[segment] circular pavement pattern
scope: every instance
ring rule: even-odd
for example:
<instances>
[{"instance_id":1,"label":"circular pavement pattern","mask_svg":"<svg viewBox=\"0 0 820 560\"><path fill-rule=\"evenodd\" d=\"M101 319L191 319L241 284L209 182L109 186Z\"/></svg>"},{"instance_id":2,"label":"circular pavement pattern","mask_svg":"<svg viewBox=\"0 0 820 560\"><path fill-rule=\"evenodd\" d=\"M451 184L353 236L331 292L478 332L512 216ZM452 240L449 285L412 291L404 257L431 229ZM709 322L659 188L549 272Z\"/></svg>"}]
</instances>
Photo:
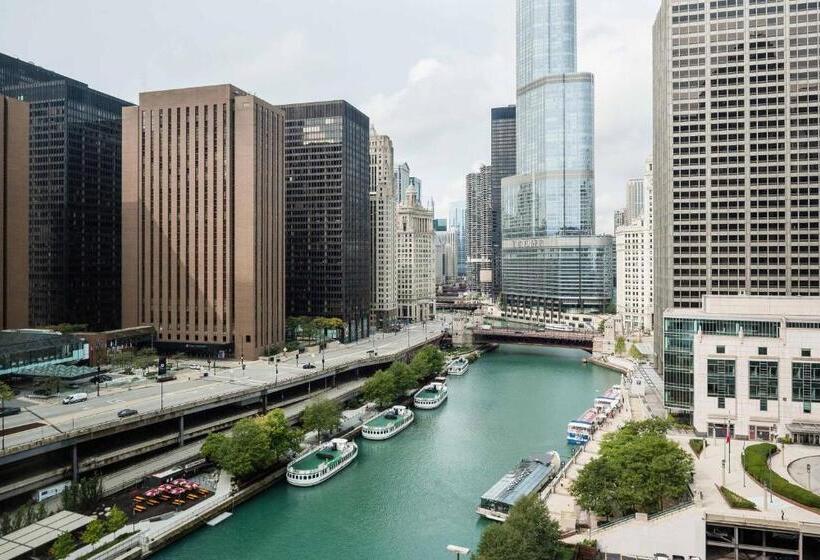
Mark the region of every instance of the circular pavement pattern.
<instances>
[{"instance_id":1,"label":"circular pavement pattern","mask_svg":"<svg viewBox=\"0 0 820 560\"><path fill-rule=\"evenodd\" d=\"M788 465L788 471L791 478L799 485L816 493L820 493L820 455L797 459ZM809 464L811 473L811 484L809 484L808 477L808 468Z\"/></svg>"}]
</instances>

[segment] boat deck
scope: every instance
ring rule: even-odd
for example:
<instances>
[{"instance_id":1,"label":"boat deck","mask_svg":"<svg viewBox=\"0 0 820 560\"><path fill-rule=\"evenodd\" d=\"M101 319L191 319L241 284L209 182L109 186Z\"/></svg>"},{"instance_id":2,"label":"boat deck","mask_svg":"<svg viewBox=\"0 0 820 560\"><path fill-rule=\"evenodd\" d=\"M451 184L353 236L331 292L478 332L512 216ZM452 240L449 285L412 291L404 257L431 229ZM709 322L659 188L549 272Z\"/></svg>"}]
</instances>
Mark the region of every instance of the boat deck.
<instances>
[{"instance_id":1,"label":"boat deck","mask_svg":"<svg viewBox=\"0 0 820 560\"><path fill-rule=\"evenodd\" d=\"M380 415L364 423L366 426L376 428L382 428L387 427L400 422L404 418L400 416L394 419L389 419L384 415Z\"/></svg>"},{"instance_id":2,"label":"boat deck","mask_svg":"<svg viewBox=\"0 0 820 560\"><path fill-rule=\"evenodd\" d=\"M305 471L313 470L319 468L326 463L340 458L343 455L341 451L333 449L324 449L315 451L307 455L293 465L292 468L296 470ZM331 458L323 458L318 456L319 453L328 455L333 457Z\"/></svg>"},{"instance_id":3,"label":"boat deck","mask_svg":"<svg viewBox=\"0 0 820 560\"><path fill-rule=\"evenodd\" d=\"M419 392L416 396L417 398L426 399L436 399L440 397L443 393L443 391L429 390L426 389Z\"/></svg>"}]
</instances>

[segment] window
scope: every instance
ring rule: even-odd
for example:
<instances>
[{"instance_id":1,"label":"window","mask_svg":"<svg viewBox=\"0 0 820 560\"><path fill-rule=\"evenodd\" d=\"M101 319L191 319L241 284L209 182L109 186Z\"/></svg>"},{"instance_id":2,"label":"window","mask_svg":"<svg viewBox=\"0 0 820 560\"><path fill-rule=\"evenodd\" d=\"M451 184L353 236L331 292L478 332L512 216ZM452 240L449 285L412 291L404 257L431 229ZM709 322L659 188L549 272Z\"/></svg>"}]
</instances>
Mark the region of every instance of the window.
<instances>
[{"instance_id":1,"label":"window","mask_svg":"<svg viewBox=\"0 0 820 560\"><path fill-rule=\"evenodd\" d=\"M735 362L731 360L714 360L710 359L707 363L707 395L710 397L728 397L732 398L735 397Z\"/></svg>"},{"instance_id":2,"label":"window","mask_svg":"<svg viewBox=\"0 0 820 560\"><path fill-rule=\"evenodd\" d=\"M816 402L820 402L820 363L794 362L792 365L792 400L795 402L802 402L807 403Z\"/></svg>"},{"instance_id":3,"label":"window","mask_svg":"<svg viewBox=\"0 0 820 560\"><path fill-rule=\"evenodd\" d=\"M765 400L770 399L775 401L778 397L778 363L773 361L759 361L753 360L749 362L749 398Z\"/></svg>"},{"instance_id":4,"label":"window","mask_svg":"<svg viewBox=\"0 0 820 560\"><path fill-rule=\"evenodd\" d=\"M716 353L719 354L725 354L725 346L723 345L721 345L716 347Z\"/></svg>"},{"instance_id":5,"label":"window","mask_svg":"<svg viewBox=\"0 0 820 560\"><path fill-rule=\"evenodd\" d=\"M767 354L767 347L758 347L758 355L762 356L766 356Z\"/></svg>"},{"instance_id":6,"label":"window","mask_svg":"<svg viewBox=\"0 0 820 560\"><path fill-rule=\"evenodd\" d=\"M766 399L762 399L759 401L760 405L760 411L767 411L768 409L768 402Z\"/></svg>"},{"instance_id":7,"label":"window","mask_svg":"<svg viewBox=\"0 0 820 560\"><path fill-rule=\"evenodd\" d=\"M801 349L801 357L811 357L811 349L808 349L805 348Z\"/></svg>"}]
</instances>

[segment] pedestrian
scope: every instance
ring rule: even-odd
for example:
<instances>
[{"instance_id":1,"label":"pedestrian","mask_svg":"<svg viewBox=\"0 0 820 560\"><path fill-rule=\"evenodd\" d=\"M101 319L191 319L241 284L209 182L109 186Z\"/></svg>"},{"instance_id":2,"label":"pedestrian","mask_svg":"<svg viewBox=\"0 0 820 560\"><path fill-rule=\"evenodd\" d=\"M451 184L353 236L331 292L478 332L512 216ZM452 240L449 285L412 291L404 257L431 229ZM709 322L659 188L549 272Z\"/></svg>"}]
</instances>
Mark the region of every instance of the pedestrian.
<instances>
[{"instance_id":1,"label":"pedestrian","mask_svg":"<svg viewBox=\"0 0 820 560\"><path fill-rule=\"evenodd\" d=\"M781 510L781 520L784 520L785 518L785 514L784 510Z\"/></svg>"}]
</instances>

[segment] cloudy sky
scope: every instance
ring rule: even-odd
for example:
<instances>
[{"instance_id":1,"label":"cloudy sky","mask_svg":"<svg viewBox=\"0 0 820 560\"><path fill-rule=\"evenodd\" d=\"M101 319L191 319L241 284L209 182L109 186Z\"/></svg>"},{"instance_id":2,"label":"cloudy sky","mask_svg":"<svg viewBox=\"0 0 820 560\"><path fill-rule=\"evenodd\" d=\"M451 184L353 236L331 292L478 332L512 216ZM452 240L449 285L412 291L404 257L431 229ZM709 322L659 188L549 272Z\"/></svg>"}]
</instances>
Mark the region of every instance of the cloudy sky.
<instances>
[{"instance_id":1,"label":"cloudy sky","mask_svg":"<svg viewBox=\"0 0 820 560\"><path fill-rule=\"evenodd\" d=\"M345 98L364 111L379 130L393 137L397 160L409 161L412 173L423 179L423 197L434 197L438 215L446 215L446 205L463 197L465 174L489 159L489 108L515 102L515 0L200 0L196 1L142 0L135 2L103 0L3 0L0 9L0 52L27 60L85 82L95 88L136 103L140 91L230 82L273 103ZM613 210L623 204L625 179L640 175L651 147L651 26L660 0L579 0L579 69L596 74L596 155L598 232L611 232Z\"/></svg>"}]
</instances>

